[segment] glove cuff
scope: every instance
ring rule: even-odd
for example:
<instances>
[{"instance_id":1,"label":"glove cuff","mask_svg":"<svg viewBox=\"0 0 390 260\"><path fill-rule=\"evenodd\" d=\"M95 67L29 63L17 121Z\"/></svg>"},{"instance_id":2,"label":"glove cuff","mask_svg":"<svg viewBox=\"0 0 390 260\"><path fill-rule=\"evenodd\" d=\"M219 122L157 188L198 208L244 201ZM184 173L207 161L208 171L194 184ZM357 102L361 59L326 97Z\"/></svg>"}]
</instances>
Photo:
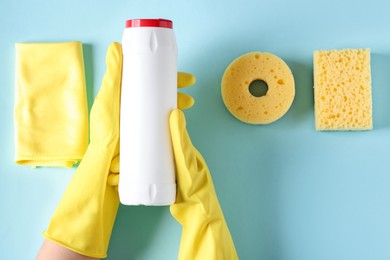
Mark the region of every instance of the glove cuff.
<instances>
[{"instance_id":1,"label":"glove cuff","mask_svg":"<svg viewBox=\"0 0 390 260\"><path fill-rule=\"evenodd\" d=\"M111 162L115 148L110 149L103 151L98 147L90 144L85 155L76 172L70 182L53 216L47 229L43 234L45 238L83 255L100 258L105 258L119 203L119 198L118 193L115 188L107 184L107 179Z\"/></svg>"}]
</instances>

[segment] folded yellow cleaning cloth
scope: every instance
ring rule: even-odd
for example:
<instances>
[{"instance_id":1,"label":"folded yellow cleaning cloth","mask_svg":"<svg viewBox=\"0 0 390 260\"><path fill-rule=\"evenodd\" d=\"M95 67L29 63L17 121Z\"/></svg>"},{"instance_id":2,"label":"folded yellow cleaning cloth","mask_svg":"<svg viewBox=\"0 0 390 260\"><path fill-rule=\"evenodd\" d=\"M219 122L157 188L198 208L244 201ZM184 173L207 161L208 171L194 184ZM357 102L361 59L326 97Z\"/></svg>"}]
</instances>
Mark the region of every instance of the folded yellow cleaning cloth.
<instances>
[{"instance_id":1,"label":"folded yellow cleaning cloth","mask_svg":"<svg viewBox=\"0 0 390 260\"><path fill-rule=\"evenodd\" d=\"M14 119L15 131L15 159L18 164L34 166L70 167L81 160L86 150L88 143L88 111L82 47L82 42L62 42L58 43L16 43L16 74Z\"/></svg>"}]
</instances>

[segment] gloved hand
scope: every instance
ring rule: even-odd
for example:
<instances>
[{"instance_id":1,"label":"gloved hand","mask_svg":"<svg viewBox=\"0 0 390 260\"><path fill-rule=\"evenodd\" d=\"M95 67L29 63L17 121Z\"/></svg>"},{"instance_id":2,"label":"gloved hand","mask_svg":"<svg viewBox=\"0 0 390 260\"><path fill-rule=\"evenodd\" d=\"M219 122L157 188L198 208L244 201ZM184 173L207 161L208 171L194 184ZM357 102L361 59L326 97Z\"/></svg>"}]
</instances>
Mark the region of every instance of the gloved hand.
<instances>
[{"instance_id":1,"label":"gloved hand","mask_svg":"<svg viewBox=\"0 0 390 260\"><path fill-rule=\"evenodd\" d=\"M182 101L178 101L178 109L171 112L169 120L176 168L177 188L177 195L175 203L170 206L171 213L176 220L182 225L182 235L179 253L179 259L187 260L204 259L210 260L219 259L227 260L234 259L238 259L234 244L217 198L210 173L204 160L201 155L192 144L186 128L186 122L184 114L181 110L192 106L193 102L192 97L182 94L186 97ZM186 87L191 85L195 82L195 78L189 74L184 74L185 77L179 77L178 87ZM119 172L119 154L113 161L111 168L111 172ZM110 182L111 185L118 185L119 180L118 176L111 175Z\"/></svg>"},{"instance_id":2,"label":"gloved hand","mask_svg":"<svg viewBox=\"0 0 390 260\"><path fill-rule=\"evenodd\" d=\"M76 172L70 182L53 216L47 229L43 234L45 238L83 255L99 258L105 257L112 229L119 203L118 193L113 186L106 185L112 158L119 153L119 117L122 62L122 53L120 44L114 42L108 49L106 59L107 66L100 90L91 109L90 120L90 143L84 156Z\"/></svg>"},{"instance_id":3,"label":"gloved hand","mask_svg":"<svg viewBox=\"0 0 390 260\"><path fill-rule=\"evenodd\" d=\"M176 167L177 189L176 203L170 206L171 213L174 217L182 226L182 235L179 255L179 259L219 259L223 260L238 259L234 244L217 198L210 173L206 163L202 156L192 144L186 128L186 122L184 114L181 110L177 109L171 112L170 119L170 127Z\"/></svg>"},{"instance_id":4,"label":"gloved hand","mask_svg":"<svg viewBox=\"0 0 390 260\"><path fill-rule=\"evenodd\" d=\"M44 233L44 237L80 254L98 258L105 258L119 203L119 199L117 186L119 179L119 118L122 60L122 52L120 43L112 43L108 49L106 59L107 67L99 93L96 98L91 111L90 122L90 144L77 170L69 184L53 216L47 229ZM194 102L192 97L178 92L178 107L184 109L192 106ZM192 84L195 78L191 75L184 73L178 73L178 87L182 87L186 84Z\"/></svg>"}]
</instances>

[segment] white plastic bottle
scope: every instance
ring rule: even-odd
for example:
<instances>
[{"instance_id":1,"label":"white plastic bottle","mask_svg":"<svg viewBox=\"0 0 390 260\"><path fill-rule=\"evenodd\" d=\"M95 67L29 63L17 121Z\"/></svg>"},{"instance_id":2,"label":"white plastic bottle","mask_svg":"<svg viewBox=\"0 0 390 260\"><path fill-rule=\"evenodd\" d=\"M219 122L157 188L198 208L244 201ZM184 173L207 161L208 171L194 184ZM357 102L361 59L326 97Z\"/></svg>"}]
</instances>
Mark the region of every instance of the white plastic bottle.
<instances>
[{"instance_id":1,"label":"white plastic bottle","mask_svg":"<svg viewBox=\"0 0 390 260\"><path fill-rule=\"evenodd\" d=\"M127 205L169 205L174 203L176 196L175 170L169 125L169 113L177 107L177 49L175 37L173 30L172 21L163 19L136 19L127 21L122 40L123 58L120 129L120 171L119 194L121 203Z\"/></svg>"}]
</instances>

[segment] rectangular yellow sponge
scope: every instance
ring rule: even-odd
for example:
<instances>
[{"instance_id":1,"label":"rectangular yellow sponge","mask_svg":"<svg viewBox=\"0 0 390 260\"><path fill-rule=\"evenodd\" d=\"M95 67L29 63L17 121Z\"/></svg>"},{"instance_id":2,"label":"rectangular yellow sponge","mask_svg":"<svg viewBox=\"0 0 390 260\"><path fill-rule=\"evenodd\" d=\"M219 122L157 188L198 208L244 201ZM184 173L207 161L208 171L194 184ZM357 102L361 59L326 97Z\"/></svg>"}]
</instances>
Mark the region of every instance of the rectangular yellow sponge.
<instances>
[{"instance_id":1,"label":"rectangular yellow sponge","mask_svg":"<svg viewBox=\"0 0 390 260\"><path fill-rule=\"evenodd\" d=\"M335 131L339 130L343 131L352 130L370 130L373 128L372 117L372 101L371 82L370 59L370 49L346 49L344 50L320 50L314 52L314 85L315 117L315 128L319 131Z\"/></svg>"}]
</instances>

